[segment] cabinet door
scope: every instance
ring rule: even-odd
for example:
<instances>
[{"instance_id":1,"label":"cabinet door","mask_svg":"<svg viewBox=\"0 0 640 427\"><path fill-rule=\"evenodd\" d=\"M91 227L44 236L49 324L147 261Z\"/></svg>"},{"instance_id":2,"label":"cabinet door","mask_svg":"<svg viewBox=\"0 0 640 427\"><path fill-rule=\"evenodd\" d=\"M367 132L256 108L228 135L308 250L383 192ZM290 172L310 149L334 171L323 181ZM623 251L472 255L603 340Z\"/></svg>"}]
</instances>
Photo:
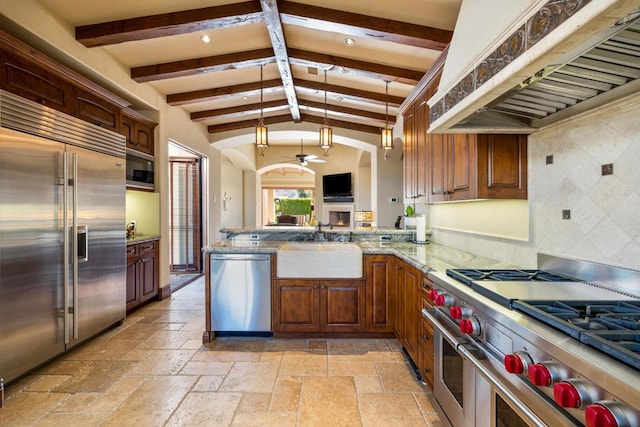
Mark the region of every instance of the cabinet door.
<instances>
[{"instance_id":1,"label":"cabinet door","mask_svg":"<svg viewBox=\"0 0 640 427\"><path fill-rule=\"evenodd\" d=\"M395 273L396 277L394 282L395 288L396 303L395 306L395 334L397 339L404 345L405 335L405 294L406 296L405 287L404 264L401 260L396 260L395 264Z\"/></svg>"},{"instance_id":2,"label":"cabinet door","mask_svg":"<svg viewBox=\"0 0 640 427\"><path fill-rule=\"evenodd\" d=\"M394 257L386 255L364 255L365 268L366 290L365 318L366 330L368 332L393 333L395 325L395 280Z\"/></svg>"},{"instance_id":3,"label":"cabinet door","mask_svg":"<svg viewBox=\"0 0 640 427\"><path fill-rule=\"evenodd\" d=\"M416 192L415 183L415 143L414 134L415 118L413 110L411 110L404 116L403 133L404 138L403 145L403 157L404 189L404 203L409 204L413 203Z\"/></svg>"},{"instance_id":4,"label":"cabinet door","mask_svg":"<svg viewBox=\"0 0 640 427\"><path fill-rule=\"evenodd\" d=\"M320 329L324 332L360 332L365 330L365 282L361 280L332 280L330 281L321 281L320 286Z\"/></svg>"},{"instance_id":5,"label":"cabinet door","mask_svg":"<svg viewBox=\"0 0 640 427\"><path fill-rule=\"evenodd\" d=\"M425 99L416 107L415 122L415 149L414 162L415 174L416 202L425 203L428 201L428 173L429 169L427 166L427 140L428 136L427 132L429 123L429 107Z\"/></svg>"},{"instance_id":6,"label":"cabinet door","mask_svg":"<svg viewBox=\"0 0 640 427\"><path fill-rule=\"evenodd\" d=\"M449 140L448 148L449 152L448 155L449 159L447 163L449 168L448 175L448 200L468 200L476 198L477 178L476 147L476 142L475 135L465 134L451 134Z\"/></svg>"},{"instance_id":7,"label":"cabinet door","mask_svg":"<svg viewBox=\"0 0 640 427\"><path fill-rule=\"evenodd\" d=\"M81 119L99 126L113 131L119 133L122 119L122 115L120 107L109 102L101 98L83 90L75 88L75 96L74 115Z\"/></svg>"},{"instance_id":8,"label":"cabinet door","mask_svg":"<svg viewBox=\"0 0 640 427\"><path fill-rule=\"evenodd\" d=\"M126 250L127 254L126 277L126 310L128 311L138 306L140 302L140 296L138 282L139 284L139 260L138 251L139 245L135 244L133 245L127 245Z\"/></svg>"},{"instance_id":9,"label":"cabinet door","mask_svg":"<svg viewBox=\"0 0 640 427\"><path fill-rule=\"evenodd\" d=\"M318 310L319 306L319 285L316 281L310 280L288 279L279 279L274 281L274 288L272 309L272 323L274 332L317 332L320 328L320 318Z\"/></svg>"},{"instance_id":10,"label":"cabinet door","mask_svg":"<svg viewBox=\"0 0 640 427\"><path fill-rule=\"evenodd\" d=\"M420 343L418 350L418 358L417 365L419 373L422 378L427 384L430 389L433 390L434 377L433 366L433 349L430 349L421 344Z\"/></svg>"},{"instance_id":11,"label":"cabinet door","mask_svg":"<svg viewBox=\"0 0 640 427\"><path fill-rule=\"evenodd\" d=\"M527 135L478 135L477 149L478 163L478 198L496 198L527 199Z\"/></svg>"},{"instance_id":12,"label":"cabinet door","mask_svg":"<svg viewBox=\"0 0 640 427\"><path fill-rule=\"evenodd\" d=\"M158 281L157 248L155 242L149 242L140 244L140 302L146 301L158 295L158 289L159 279Z\"/></svg>"},{"instance_id":13,"label":"cabinet door","mask_svg":"<svg viewBox=\"0 0 640 427\"><path fill-rule=\"evenodd\" d=\"M442 134L430 134L427 143L427 168L429 171L429 202L435 202L447 200L448 177L447 156L448 151L447 147L450 135Z\"/></svg>"},{"instance_id":14,"label":"cabinet door","mask_svg":"<svg viewBox=\"0 0 640 427\"><path fill-rule=\"evenodd\" d=\"M136 122L134 130L134 140L136 145L135 149L136 149L150 155L154 155L154 128L140 122Z\"/></svg>"},{"instance_id":15,"label":"cabinet door","mask_svg":"<svg viewBox=\"0 0 640 427\"><path fill-rule=\"evenodd\" d=\"M421 286L421 273L412 266L405 264L404 270L405 284L404 282L405 294L404 308L405 320L405 338L403 344L408 353L414 362L417 360L418 328L419 326L418 309L419 305L418 298L418 287Z\"/></svg>"},{"instance_id":16,"label":"cabinet door","mask_svg":"<svg viewBox=\"0 0 640 427\"><path fill-rule=\"evenodd\" d=\"M71 115L73 114L73 89L72 85L42 69L7 53L0 53L0 59L2 66L0 73L0 88L16 94L25 98Z\"/></svg>"}]
</instances>

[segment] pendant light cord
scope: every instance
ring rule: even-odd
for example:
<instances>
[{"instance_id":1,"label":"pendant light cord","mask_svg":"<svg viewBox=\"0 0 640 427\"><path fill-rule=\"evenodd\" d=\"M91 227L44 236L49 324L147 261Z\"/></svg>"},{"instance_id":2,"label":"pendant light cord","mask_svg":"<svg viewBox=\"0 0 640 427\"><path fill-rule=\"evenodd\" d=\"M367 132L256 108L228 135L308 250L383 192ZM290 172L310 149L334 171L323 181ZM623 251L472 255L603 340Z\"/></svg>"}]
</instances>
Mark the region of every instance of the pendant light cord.
<instances>
[{"instance_id":1,"label":"pendant light cord","mask_svg":"<svg viewBox=\"0 0 640 427\"><path fill-rule=\"evenodd\" d=\"M327 114L327 71L325 68L324 73L324 99L325 109L324 120L324 124L326 127L328 123Z\"/></svg>"},{"instance_id":2,"label":"pendant light cord","mask_svg":"<svg viewBox=\"0 0 640 427\"><path fill-rule=\"evenodd\" d=\"M385 105L385 129L389 128L388 127L388 91L389 81L386 81L386 86Z\"/></svg>"},{"instance_id":3,"label":"pendant light cord","mask_svg":"<svg viewBox=\"0 0 640 427\"><path fill-rule=\"evenodd\" d=\"M261 123L263 120L263 70L264 64L261 64L260 67L260 117Z\"/></svg>"}]
</instances>

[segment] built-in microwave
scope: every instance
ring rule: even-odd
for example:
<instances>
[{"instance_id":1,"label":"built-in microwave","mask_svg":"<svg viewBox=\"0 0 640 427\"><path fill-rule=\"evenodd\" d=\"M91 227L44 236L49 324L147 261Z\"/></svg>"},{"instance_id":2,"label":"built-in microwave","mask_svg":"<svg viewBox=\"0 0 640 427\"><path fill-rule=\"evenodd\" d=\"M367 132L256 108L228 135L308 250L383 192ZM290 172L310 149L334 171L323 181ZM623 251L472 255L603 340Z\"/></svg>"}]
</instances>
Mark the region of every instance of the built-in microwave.
<instances>
[{"instance_id":1,"label":"built-in microwave","mask_svg":"<svg viewBox=\"0 0 640 427\"><path fill-rule=\"evenodd\" d=\"M154 190L154 157L150 155L127 149L126 158L126 183L127 187Z\"/></svg>"}]
</instances>

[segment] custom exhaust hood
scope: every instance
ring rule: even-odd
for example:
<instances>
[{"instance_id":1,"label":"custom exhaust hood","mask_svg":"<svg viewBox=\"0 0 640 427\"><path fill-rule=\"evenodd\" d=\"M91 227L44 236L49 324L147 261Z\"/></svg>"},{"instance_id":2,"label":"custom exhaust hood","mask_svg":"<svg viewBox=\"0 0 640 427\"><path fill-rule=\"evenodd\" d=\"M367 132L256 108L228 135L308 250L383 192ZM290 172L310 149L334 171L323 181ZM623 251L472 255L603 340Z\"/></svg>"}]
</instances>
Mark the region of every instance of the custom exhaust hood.
<instances>
[{"instance_id":1,"label":"custom exhaust hood","mask_svg":"<svg viewBox=\"0 0 640 427\"><path fill-rule=\"evenodd\" d=\"M553 0L548 2L477 66L447 91L437 93L430 101L430 132L441 133L469 132L484 133L531 133L550 124L640 92L640 1L608 1L609 7L594 12L588 8L602 7L605 0Z\"/></svg>"}]
</instances>

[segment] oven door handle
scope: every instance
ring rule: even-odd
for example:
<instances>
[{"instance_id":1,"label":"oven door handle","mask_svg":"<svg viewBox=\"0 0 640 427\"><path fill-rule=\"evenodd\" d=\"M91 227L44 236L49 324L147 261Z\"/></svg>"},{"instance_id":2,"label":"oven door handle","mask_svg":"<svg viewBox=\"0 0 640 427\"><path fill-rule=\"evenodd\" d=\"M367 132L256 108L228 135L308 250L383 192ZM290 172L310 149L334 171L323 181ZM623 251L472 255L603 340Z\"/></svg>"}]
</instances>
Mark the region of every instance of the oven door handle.
<instances>
[{"instance_id":1,"label":"oven door handle","mask_svg":"<svg viewBox=\"0 0 640 427\"><path fill-rule=\"evenodd\" d=\"M472 353L479 350L473 343L462 343L457 348L460 354L472 364L483 377L505 397L531 422L536 426L545 427L548 425L543 421L514 395L509 389L496 379L496 375L491 367L488 366ZM464 347L469 344L473 345L473 349L468 349Z\"/></svg>"}]
</instances>

